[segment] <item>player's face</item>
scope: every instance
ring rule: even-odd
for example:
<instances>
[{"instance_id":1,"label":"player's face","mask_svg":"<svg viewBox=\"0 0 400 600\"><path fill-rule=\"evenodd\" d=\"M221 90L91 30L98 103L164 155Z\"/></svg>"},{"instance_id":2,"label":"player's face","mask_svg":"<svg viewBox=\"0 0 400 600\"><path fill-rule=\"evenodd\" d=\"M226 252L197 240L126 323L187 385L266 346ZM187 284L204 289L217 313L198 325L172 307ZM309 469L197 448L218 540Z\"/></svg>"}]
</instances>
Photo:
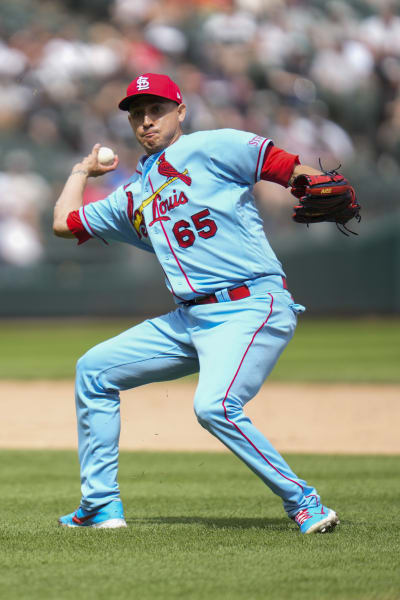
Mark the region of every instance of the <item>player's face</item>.
<instances>
[{"instance_id":1,"label":"player's face","mask_svg":"<svg viewBox=\"0 0 400 600\"><path fill-rule=\"evenodd\" d=\"M129 112L129 121L133 131L138 141L143 147L148 155L156 153L175 142L180 136L182 132L181 125L185 116L186 108L184 104L179 105L175 102L160 98L156 96L141 96L132 102Z\"/></svg>"}]
</instances>

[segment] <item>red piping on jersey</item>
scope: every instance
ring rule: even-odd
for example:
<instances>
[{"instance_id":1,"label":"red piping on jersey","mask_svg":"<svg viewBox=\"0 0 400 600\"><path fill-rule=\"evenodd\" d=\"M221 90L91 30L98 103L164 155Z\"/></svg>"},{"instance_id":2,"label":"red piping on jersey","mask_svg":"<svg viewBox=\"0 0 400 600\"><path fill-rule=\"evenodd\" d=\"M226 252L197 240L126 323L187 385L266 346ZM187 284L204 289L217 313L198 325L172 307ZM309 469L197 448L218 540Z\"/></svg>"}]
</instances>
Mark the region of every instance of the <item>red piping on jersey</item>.
<instances>
[{"instance_id":1,"label":"red piping on jersey","mask_svg":"<svg viewBox=\"0 0 400 600\"><path fill-rule=\"evenodd\" d=\"M96 237L100 239L107 245L109 245L107 241L98 234L94 232L87 219L85 212L85 206L82 206L82 213L85 221L88 227L92 233L93 237Z\"/></svg>"},{"instance_id":2,"label":"red piping on jersey","mask_svg":"<svg viewBox=\"0 0 400 600\"><path fill-rule=\"evenodd\" d=\"M191 290L195 293L199 295L203 295L202 294L196 291L192 286L176 255L173 249L168 236L165 230L162 220L160 220L160 223L168 244L171 251L176 261L179 268L184 276L187 283ZM157 203L157 196L153 201L155 204L156 208L157 216L160 217L159 211ZM153 193L154 195L154 189L151 180L150 176L149 177L149 182Z\"/></svg>"},{"instance_id":3,"label":"red piping on jersey","mask_svg":"<svg viewBox=\"0 0 400 600\"><path fill-rule=\"evenodd\" d=\"M262 151L263 147L266 142L270 142L270 140L264 139L259 151L257 162L255 173L255 182L259 181L258 180L257 178L259 165Z\"/></svg>"},{"instance_id":4,"label":"red piping on jersey","mask_svg":"<svg viewBox=\"0 0 400 600\"><path fill-rule=\"evenodd\" d=\"M273 295L269 293L271 299L270 310L268 315L266 319L259 328L254 334L241 360L238 368L228 388L223 401L223 406L226 420L235 427L235 428L267 463L271 467L280 475L284 478L293 483L297 485L304 491L304 488L297 482L289 478L279 471L264 455L233 421L230 420L227 413L226 405L225 405L228 395L233 384L239 372L245 358L256 336L267 323L272 313L274 300Z\"/></svg>"}]
</instances>

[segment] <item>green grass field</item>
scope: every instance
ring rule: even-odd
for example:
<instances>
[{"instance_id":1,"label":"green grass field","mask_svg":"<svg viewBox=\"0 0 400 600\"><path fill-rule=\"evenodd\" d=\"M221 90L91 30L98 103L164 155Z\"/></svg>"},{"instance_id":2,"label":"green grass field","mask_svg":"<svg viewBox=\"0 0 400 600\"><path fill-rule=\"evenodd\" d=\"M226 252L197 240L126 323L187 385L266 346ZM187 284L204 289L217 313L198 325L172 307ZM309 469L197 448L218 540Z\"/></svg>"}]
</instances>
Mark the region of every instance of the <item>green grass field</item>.
<instances>
[{"instance_id":1,"label":"green grass field","mask_svg":"<svg viewBox=\"0 0 400 600\"><path fill-rule=\"evenodd\" d=\"M75 452L25 451L1 451L2 509L0 515L0 594L3 599L56 600L157 599L226 600L395 600L400 598L400 530L399 511L400 483L397 457L290 456L289 460L295 471L318 487L322 495L339 513L342 522L333 534L300 536L295 525L285 517L279 500L233 456L224 454L123 453L120 462L120 482L129 529L125 530L60 529L56 524L57 517L73 509L78 501L78 466Z\"/></svg>"},{"instance_id":2,"label":"green grass field","mask_svg":"<svg viewBox=\"0 0 400 600\"><path fill-rule=\"evenodd\" d=\"M305 317L299 319L299 324L295 335L271 375L270 380L285 381L400 383L400 319L309 319ZM129 328L134 323L127 321L52 321L0 321L0 379L47 379L73 378L76 360L92 346Z\"/></svg>"},{"instance_id":3,"label":"green grass field","mask_svg":"<svg viewBox=\"0 0 400 600\"><path fill-rule=\"evenodd\" d=\"M79 478L76 452L58 451L0 451L1 484L0 539L0 597L9 600L123 600L127 599L154 600L400 600L399 458L386 456L288 456L294 471L317 486L325 502L338 511L342 523L332 535L300 536L296 526L285 517L279 500L231 454L173 453L122 453L120 463L120 482L129 529L114 531L83 529L65 530L57 527L57 517L74 509L79 501ZM400 383L400 319L323 320L302 318L294 338L270 378L277 381ZM95 344L131 326L127 321L4 321L0 323L0 379L49 379L73 378L76 359Z\"/></svg>"}]
</instances>

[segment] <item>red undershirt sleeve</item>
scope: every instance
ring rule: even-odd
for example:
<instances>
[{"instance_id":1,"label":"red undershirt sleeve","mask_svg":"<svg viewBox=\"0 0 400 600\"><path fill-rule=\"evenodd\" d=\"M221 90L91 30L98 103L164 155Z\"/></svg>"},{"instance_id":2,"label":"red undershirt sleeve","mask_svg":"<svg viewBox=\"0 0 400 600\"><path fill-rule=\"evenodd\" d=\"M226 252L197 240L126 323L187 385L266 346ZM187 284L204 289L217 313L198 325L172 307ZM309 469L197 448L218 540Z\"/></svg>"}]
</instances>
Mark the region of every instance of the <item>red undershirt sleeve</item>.
<instances>
[{"instance_id":1,"label":"red undershirt sleeve","mask_svg":"<svg viewBox=\"0 0 400 600\"><path fill-rule=\"evenodd\" d=\"M263 166L262 166L260 178L267 181L277 183L285 187L288 187L290 178L296 165L301 164L298 155L291 154L280 148L270 145L265 154Z\"/></svg>"},{"instance_id":2,"label":"red undershirt sleeve","mask_svg":"<svg viewBox=\"0 0 400 600\"><path fill-rule=\"evenodd\" d=\"M78 245L82 244L88 240L92 237L86 230L82 223L78 209L69 213L67 219L67 225L69 229L74 235L78 240Z\"/></svg>"}]
</instances>

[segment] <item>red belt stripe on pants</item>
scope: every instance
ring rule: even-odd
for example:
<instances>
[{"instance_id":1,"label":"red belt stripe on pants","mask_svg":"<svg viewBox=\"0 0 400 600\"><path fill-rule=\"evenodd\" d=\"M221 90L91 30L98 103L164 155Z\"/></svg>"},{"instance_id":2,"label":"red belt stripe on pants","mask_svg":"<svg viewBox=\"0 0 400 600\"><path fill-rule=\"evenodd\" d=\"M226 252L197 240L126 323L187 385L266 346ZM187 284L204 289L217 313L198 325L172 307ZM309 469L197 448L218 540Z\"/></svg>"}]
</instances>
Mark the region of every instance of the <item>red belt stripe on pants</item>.
<instances>
[{"instance_id":1,"label":"red belt stripe on pants","mask_svg":"<svg viewBox=\"0 0 400 600\"><path fill-rule=\"evenodd\" d=\"M231 301L241 300L251 295L250 288L245 283L236 287L229 289L227 289L227 293ZM182 303L186 306L190 306L194 305L203 304L218 303L219 301L215 293L208 295L192 299L192 300ZM282 276L282 284L284 289L287 290L287 285L286 278Z\"/></svg>"}]
</instances>

